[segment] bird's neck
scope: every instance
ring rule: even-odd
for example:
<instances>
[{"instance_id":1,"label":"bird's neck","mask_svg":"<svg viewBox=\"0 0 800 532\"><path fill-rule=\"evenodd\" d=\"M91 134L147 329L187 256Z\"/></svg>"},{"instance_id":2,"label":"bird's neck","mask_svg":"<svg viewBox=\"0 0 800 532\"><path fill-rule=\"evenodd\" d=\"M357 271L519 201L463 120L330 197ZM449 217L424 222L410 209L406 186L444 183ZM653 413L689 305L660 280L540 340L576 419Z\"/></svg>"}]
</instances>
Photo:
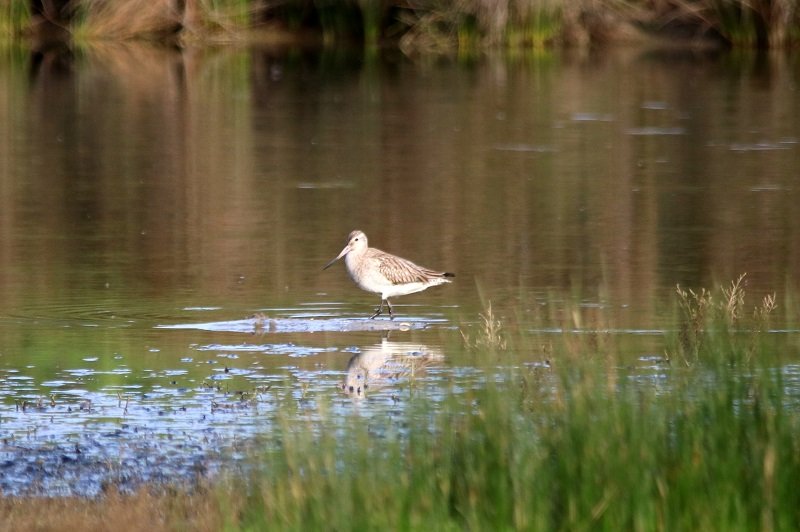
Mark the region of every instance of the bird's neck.
<instances>
[{"instance_id":1,"label":"bird's neck","mask_svg":"<svg viewBox=\"0 0 800 532\"><path fill-rule=\"evenodd\" d=\"M360 263L366 250L364 249L354 249L345 256L345 262L348 268L351 269Z\"/></svg>"}]
</instances>

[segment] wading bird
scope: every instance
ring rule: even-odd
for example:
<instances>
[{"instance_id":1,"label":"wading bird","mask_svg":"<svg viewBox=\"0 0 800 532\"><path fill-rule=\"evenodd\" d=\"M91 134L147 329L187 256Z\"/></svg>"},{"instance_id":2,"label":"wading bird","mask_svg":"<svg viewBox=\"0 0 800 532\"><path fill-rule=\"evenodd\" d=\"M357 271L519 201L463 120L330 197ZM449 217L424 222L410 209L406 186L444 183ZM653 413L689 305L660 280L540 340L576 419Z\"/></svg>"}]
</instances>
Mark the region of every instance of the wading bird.
<instances>
[{"instance_id":1,"label":"wading bird","mask_svg":"<svg viewBox=\"0 0 800 532\"><path fill-rule=\"evenodd\" d=\"M338 255L324 266L323 271L344 256L346 268L352 280L363 290L381 295L381 302L371 319L381 315L384 301L388 307L391 320L394 316L389 298L418 292L437 285L451 282L450 278L456 277L453 273L435 271L418 265L408 260L368 246L367 236L361 230L355 230L349 234L346 245Z\"/></svg>"}]
</instances>

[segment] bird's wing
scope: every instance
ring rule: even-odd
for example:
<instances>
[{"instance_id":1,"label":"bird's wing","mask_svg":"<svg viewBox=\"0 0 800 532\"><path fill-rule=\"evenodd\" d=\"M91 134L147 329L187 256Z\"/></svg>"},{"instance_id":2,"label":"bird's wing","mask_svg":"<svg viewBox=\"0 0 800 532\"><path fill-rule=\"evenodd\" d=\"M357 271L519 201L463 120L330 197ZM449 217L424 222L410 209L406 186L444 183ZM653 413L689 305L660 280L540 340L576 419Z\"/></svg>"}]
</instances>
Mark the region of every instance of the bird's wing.
<instances>
[{"instance_id":1,"label":"bird's wing","mask_svg":"<svg viewBox=\"0 0 800 532\"><path fill-rule=\"evenodd\" d=\"M406 259L383 252L373 254L373 259L377 261L379 270L382 275L394 285L418 282L425 283L436 277L440 277L444 274L420 266Z\"/></svg>"}]
</instances>

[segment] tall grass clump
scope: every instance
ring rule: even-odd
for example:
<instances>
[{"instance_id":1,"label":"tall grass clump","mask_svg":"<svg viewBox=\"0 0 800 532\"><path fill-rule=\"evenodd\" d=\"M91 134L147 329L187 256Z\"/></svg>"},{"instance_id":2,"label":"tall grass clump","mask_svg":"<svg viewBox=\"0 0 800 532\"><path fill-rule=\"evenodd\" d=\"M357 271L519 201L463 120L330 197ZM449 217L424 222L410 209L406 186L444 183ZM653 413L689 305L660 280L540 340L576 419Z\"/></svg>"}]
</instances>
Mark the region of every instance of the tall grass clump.
<instances>
[{"instance_id":1,"label":"tall grass clump","mask_svg":"<svg viewBox=\"0 0 800 532\"><path fill-rule=\"evenodd\" d=\"M570 8L557 0L548 0L543 2L520 3L514 6L506 32L505 42L511 48L542 48L562 38L565 24L565 13Z\"/></svg>"},{"instance_id":2,"label":"tall grass clump","mask_svg":"<svg viewBox=\"0 0 800 532\"><path fill-rule=\"evenodd\" d=\"M83 0L77 4L76 12L70 23L70 33L76 42L88 42L101 40L122 41L134 39L160 39L176 33L181 24L182 14L176 9L176 3L170 0L134 0L130 1L112 0Z\"/></svg>"},{"instance_id":3,"label":"tall grass clump","mask_svg":"<svg viewBox=\"0 0 800 532\"><path fill-rule=\"evenodd\" d=\"M513 48L538 48L555 43L564 37L565 14L574 8L574 4L566 4L560 0L543 0L535 2L520 0L489 1L485 0L461 0L457 2L448 2L440 0L424 0L414 4L414 9L400 11L398 18L406 28L399 44L406 53L480 50L488 47Z\"/></svg>"},{"instance_id":4,"label":"tall grass clump","mask_svg":"<svg viewBox=\"0 0 800 532\"><path fill-rule=\"evenodd\" d=\"M248 0L187 0L181 3L170 0L82 0L76 4L76 12L70 23L71 33L74 39L79 42L106 40L120 41L137 39L162 40L173 38L194 39L210 39L241 34L250 27L252 15L256 8L255 4Z\"/></svg>"},{"instance_id":5,"label":"tall grass clump","mask_svg":"<svg viewBox=\"0 0 800 532\"><path fill-rule=\"evenodd\" d=\"M483 312L479 313L480 322L477 327L477 330L473 333L468 333L461 330L462 338L466 347L474 350L493 351L501 351L507 349L507 340L503 328L502 322L493 309L491 302L488 302Z\"/></svg>"},{"instance_id":6,"label":"tall grass clump","mask_svg":"<svg viewBox=\"0 0 800 532\"><path fill-rule=\"evenodd\" d=\"M729 285L708 291L675 293L679 304L691 306L691 363L666 365L651 380L620 365L613 353L593 352L605 348L586 337L583 354L575 342L554 343L553 365L487 371L484 387L460 387L458 383L435 400L416 393L401 413L349 417L336 429L287 422L273 435L279 446L265 450L261 473L222 496L231 529L317 529L356 530L385 528L409 530L753 530L796 529L800 524L800 492L795 486L800 470L800 393L795 382L788 382L773 345L759 340L768 328L754 326L774 309L774 296L767 296L751 315L745 312L744 276Z\"/></svg>"},{"instance_id":7,"label":"tall grass clump","mask_svg":"<svg viewBox=\"0 0 800 532\"><path fill-rule=\"evenodd\" d=\"M461 529L573 530L577 529L636 530L721 530L792 529L800 525L800 492L795 488L800 468L800 428L797 399L786 394L780 375L763 370L746 376L725 372L710 380L697 375L678 378L667 395L621 380L610 393L602 367L573 368L543 380L512 371L503 384L471 392L438 410L422 402L404 416L405 431L375 432L375 421L353 420L346 433L291 431L284 435L281 452L268 453L263 474L248 485L230 491L228 520L232 528L268 530Z\"/></svg>"},{"instance_id":8,"label":"tall grass clump","mask_svg":"<svg viewBox=\"0 0 800 532\"><path fill-rule=\"evenodd\" d=\"M764 334L769 328L771 317L777 306L775 293L768 294L748 313L745 301L746 274L742 274L727 286L719 287L714 291L701 288L697 291L676 286L678 314L678 337L669 342L668 350L679 357L686 365L696 361L700 354L709 352L721 355L725 354L749 357L764 339Z\"/></svg>"}]
</instances>

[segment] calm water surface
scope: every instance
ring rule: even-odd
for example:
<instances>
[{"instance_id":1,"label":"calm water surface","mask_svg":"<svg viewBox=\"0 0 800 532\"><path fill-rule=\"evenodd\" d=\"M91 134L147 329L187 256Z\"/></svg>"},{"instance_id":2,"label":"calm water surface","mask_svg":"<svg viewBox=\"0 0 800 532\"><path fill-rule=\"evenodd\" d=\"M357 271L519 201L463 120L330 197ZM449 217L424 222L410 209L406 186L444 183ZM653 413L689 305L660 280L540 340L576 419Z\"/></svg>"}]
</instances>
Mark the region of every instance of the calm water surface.
<instances>
[{"instance_id":1,"label":"calm water surface","mask_svg":"<svg viewBox=\"0 0 800 532\"><path fill-rule=\"evenodd\" d=\"M500 359L466 351L460 331L473 332L487 300L516 336L556 334L564 324L583 331L612 330L635 377L647 380L663 373L661 332L673 326L666 305L676 286L710 286L747 272L747 290L754 303L768 292L794 293L800 257L800 109L797 57L713 55L639 50L484 59L462 64L445 61L415 63L396 56L374 61L346 53L278 53L260 50L173 51L120 45L67 54L11 51L0 57L0 442L0 492L96 493L104 483L194 475L246 454L241 443L254 435L269 435L278 411L292 410L298 419L328 416L345 426L348 415L388 417L420 390L434 399L479 385L499 366L542 366L546 352L513 349ZM396 322L365 320L379 299L352 286L342 266L320 271L355 227L366 231L373 245L457 274L456 283L396 300ZM573 296L580 302L577 319L563 309ZM374 385L358 393L366 374Z\"/></svg>"}]
</instances>

